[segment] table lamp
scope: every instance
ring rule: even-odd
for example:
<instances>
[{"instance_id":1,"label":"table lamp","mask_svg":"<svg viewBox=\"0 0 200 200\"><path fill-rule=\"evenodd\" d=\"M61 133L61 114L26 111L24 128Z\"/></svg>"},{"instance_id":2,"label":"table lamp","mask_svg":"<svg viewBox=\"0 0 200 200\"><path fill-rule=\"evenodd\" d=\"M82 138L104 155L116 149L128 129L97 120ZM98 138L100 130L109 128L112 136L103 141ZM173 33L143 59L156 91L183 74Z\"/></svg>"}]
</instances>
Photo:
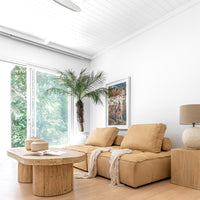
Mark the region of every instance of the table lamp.
<instances>
[{"instance_id":1,"label":"table lamp","mask_svg":"<svg viewBox=\"0 0 200 200\"><path fill-rule=\"evenodd\" d=\"M196 124L200 124L200 104L192 104L188 105L184 105L180 106L180 124L189 125L190 125L191 123L192 127L186 128L183 133L182 138L182 140L186 147L190 149L200 149L200 127L195 127Z\"/></svg>"}]
</instances>

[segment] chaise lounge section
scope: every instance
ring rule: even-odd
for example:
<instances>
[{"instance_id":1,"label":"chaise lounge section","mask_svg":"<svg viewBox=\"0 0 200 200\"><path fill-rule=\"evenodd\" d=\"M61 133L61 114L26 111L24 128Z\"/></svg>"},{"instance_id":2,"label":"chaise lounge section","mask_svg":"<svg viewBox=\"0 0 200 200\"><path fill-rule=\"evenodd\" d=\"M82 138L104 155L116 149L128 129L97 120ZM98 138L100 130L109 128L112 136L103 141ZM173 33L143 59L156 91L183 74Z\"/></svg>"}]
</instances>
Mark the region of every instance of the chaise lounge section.
<instances>
[{"instance_id":1,"label":"chaise lounge section","mask_svg":"<svg viewBox=\"0 0 200 200\"><path fill-rule=\"evenodd\" d=\"M100 147L109 145L116 149L124 148L128 148L133 150L131 154L126 154L121 156L119 162L119 174L120 182L127 185L135 188L140 186L160 180L165 179L170 177L170 169L171 151L172 144L170 138L164 138L164 134L166 129L166 125L162 124L147 124L143 125L134 125L130 127L125 137L116 134L118 133L118 129L114 128L107 128L95 130L89 137L85 145L77 145L67 146L63 148L77 151L85 153L85 160L80 163L76 163L74 166L82 170L88 171L88 165L90 157L92 151ZM110 178L109 172L110 166L109 162L111 154L110 152L103 152L98 156L97 163L98 175L108 178ZM110 141L107 144L103 145L101 138L102 136ZM113 140L111 143L111 136L115 138ZM102 143L98 147L97 143ZM108 131L104 134L105 130ZM109 132L113 133L109 135Z\"/></svg>"}]
</instances>

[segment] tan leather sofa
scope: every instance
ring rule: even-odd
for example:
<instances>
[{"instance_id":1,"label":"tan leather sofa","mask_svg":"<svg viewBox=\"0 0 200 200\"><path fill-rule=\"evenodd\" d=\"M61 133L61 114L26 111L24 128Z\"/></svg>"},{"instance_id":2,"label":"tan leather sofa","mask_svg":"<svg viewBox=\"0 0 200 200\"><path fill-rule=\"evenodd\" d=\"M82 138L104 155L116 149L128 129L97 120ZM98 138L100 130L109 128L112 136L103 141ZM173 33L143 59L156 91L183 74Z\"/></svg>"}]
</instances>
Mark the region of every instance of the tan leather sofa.
<instances>
[{"instance_id":1,"label":"tan leather sofa","mask_svg":"<svg viewBox=\"0 0 200 200\"><path fill-rule=\"evenodd\" d=\"M170 150L172 145L171 144L171 140L168 138L164 138L164 133L163 135L162 142L161 147L162 145L162 150L158 153L146 151L139 150L135 150L130 154L126 154L121 157L119 163L119 170L120 182L135 188L136 187L160 180L165 179L170 177L170 164L171 154ZM73 145L71 146L66 146L65 149L68 149L83 152L85 153L85 160L82 162L74 164L74 166L80 169L87 171L88 169L88 164L91 153L94 149L99 148L99 146L89 145ZM102 152L98 158L97 163L98 171L98 175L108 178L110 178L109 171L110 166L109 161L111 153L109 152ZM125 137L117 135L119 136L116 136L112 146L114 148L121 148L123 143L125 143L124 140Z\"/></svg>"}]
</instances>

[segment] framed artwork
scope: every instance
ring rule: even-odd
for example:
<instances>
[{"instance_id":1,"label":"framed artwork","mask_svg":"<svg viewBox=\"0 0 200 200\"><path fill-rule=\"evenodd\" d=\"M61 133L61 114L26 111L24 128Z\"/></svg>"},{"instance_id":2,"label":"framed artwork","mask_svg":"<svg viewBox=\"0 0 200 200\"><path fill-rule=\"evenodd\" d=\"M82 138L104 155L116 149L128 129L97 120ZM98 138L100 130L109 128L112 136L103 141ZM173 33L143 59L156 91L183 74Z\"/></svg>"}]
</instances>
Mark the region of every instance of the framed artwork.
<instances>
[{"instance_id":1,"label":"framed artwork","mask_svg":"<svg viewBox=\"0 0 200 200\"><path fill-rule=\"evenodd\" d=\"M109 127L116 127L120 129L128 129L130 124L130 77L128 77L128 78L113 82L106 85L109 91L109 95L106 99L106 126Z\"/></svg>"}]
</instances>

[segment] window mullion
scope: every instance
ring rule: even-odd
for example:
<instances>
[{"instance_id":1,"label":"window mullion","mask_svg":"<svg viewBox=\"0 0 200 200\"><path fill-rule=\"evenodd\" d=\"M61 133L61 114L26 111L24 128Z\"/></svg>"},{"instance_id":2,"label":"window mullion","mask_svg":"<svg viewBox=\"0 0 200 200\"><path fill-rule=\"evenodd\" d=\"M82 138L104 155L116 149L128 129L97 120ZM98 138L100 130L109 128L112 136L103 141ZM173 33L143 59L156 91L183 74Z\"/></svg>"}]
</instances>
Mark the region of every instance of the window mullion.
<instances>
[{"instance_id":1,"label":"window mullion","mask_svg":"<svg viewBox=\"0 0 200 200\"><path fill-rule=\"evenodd\" d=\"M27 66L26 74L26 78L27 94L27 138L31 137L32 136L31 131L32 124L31 111L32 106L31 101L31 89L32 85L31 76L31 68L28 68Z\"/></svg>"},{"instance_id":2,"label":"window mullion","mask_svg":"<svg viewBox=\"0 0 200 200\"><path fill-rule=\"evenodd\" d=\"M34 105L34 137L37 137L36 126L37 120L36 122L37 118L36 105L36 97L37 99L36 92L36 82L37 84L36 79L36 71L34 68L33 72L34 70L34 100L33 98L34 102L33 101Z\"/></svg>"},{"instance_id":3,"label":"window mullion","mask_svg":"<svg viewBox=\"0 0 200 200\"><path fill-rule=\"evenodd\" d=\"M27 67L27 137L36 137L36 70L31 67Z\"/></svg>"}]
</instances>

